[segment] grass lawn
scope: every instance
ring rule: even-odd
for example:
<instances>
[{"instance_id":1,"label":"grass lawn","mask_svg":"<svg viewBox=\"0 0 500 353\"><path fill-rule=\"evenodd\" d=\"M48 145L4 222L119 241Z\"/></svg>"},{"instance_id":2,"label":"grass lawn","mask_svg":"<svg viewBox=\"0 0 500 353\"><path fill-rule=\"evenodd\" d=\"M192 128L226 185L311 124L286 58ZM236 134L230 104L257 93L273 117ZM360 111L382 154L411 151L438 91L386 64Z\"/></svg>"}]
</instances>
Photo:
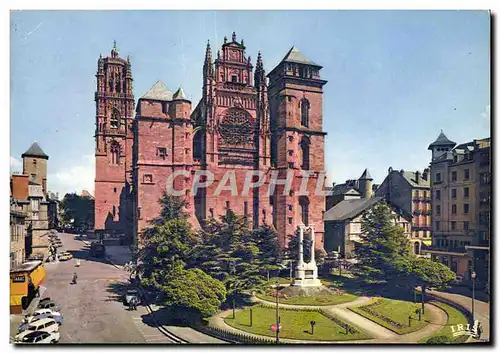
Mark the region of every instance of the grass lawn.
<instances>
[{"instance_id":1,"label":"grass lawn","mask_svg":"<svg viewBox=\"0 0 500 353\"><path fill-rule=\"evenodd\" d=\"M283 304L298 305L323 306L330 305L334 305L349 302L355 300L357 296L350 294L345 293L341 295L324 295L312 297L295 297L287 299L280 298L279 302ZM274 297L257 293L256 295L258 298L272 302L277 301Z\"/></svg>"},{"instance_id":2,"label":"grass lawn","mask_svg":"<svg viewBox=\"0 0 500 353\"><path fill-rule=\"evenodd\" d=\"M459 343L464 342L469 336L462 336L454 337L450 326L453 325L463 324L465 328L468 322L467 317L463 313L458 310L447 304L435 301L431 301L431 303L439 307L445 311L448 315L448 319L446 325L437 333L431 336L429 336L419 341L419 343L425 343L429 339L436 336L445 336L449 338L452 343Z\"/></svg>"},{"instance_id":3,"label":"grass lawn","mask_svg":"<svg viewBox=\"0 0 500 353\"><path fill-rule=\"evenodd\" d=\"M362 308L367 306L366 304L361 306L350 308L349 309L399 334L404 334L416 331L427 325L430 320L430 315L427 309L420 322L418 319L418 315L414 311L422 306L418 304L406 301L388 299L384 298L376 301L378 304L368 307L374 312L379 314L379 317L362 309ZM382 316L392 320L402 325L399 327L383 320L380 316ZM408 316L410 315L414 318L411 321L411 326L407 325L409 324Z\"/></svg>"},{"instance_id":4,"label":"grass lawn","mask_svg":"<svg viewBox=\"0 0 500 353\"><path fill-rule=\"evenodd\" d=\"M282 327L280 333L281 338L312 340L327 340L338 341L343 340L366 339L371 338L359 330L358 333L346 335L344 329L326 317L317 312L290 311L281 309L279 313ZM271 325L276 323L276 313L274 309L270 309L257 306L253 306L253 326L250 328L250 319L249 308L236 312L236 318L232 319L232 314L230 314L224 319L227 324L238 329L259 335L275 337L275 332L271 331ZM311 320L315 320L314 335L311 333Z\"/></svg>"},{"instance_id":5,"label":"grass lawn","mask_svg":"<svg viewBox=\"0 0 500 353\"><path fill-rule=\"evenodd\" d=\"M278 277L272 277L268 283L270 285L275 285L278 278L280 284L290 284L292 281L288 278L281 277L277 278Z\"/></svg>"}]
</instances>

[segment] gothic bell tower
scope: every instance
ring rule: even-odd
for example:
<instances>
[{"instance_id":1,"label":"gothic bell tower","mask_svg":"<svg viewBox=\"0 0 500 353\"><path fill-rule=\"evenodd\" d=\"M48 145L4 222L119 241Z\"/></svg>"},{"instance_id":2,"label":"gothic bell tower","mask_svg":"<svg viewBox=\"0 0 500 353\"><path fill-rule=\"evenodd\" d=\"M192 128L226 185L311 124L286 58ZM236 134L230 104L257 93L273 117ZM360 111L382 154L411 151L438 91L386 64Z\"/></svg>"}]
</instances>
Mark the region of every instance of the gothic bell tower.
<instances>
[{"instance_id":1,"label":"gothic bell tower","mask_svg":"<svg viewBox=\"0 0 500 353\"><path fill-rule=\"evenodd\" d=\"M133 135L132 127L134 116L134 98L132 90L132 76L130 59L121 58L115 41L110 56L104 57L100 56L98 60L97 79L97 84L95 96L96 107L95 152L96 167L95 184L95 228L96 232L124 234L130 236L129 232L132 227L131 189L132 181L132 157Z\"/></svg>"}]
</instances>

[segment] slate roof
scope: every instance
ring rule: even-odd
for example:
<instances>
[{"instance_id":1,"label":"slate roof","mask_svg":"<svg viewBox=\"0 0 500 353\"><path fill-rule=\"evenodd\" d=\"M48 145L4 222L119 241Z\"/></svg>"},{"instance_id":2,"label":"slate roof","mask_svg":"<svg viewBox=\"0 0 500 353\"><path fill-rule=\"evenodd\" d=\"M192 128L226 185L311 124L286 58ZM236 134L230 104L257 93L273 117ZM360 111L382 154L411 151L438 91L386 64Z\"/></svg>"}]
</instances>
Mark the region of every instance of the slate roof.
<instances>
[{"instance_id":1,"label":"slate roof","mask_svg":"<svg viewBox=\"0 0 500 353\"><path fill-rule=\"evenodd\" d=\"M351 189L354 193L355 194L361 195L361 193L356 189L354 185L342 184L337 184L333 187L332 191L332 195L344 195L348 193L349 191L349 194L353 194L351 191L350 193Z\"/></svg>"},{"instance_id":2,"label":"slate roof","mask_svg":"<svg viewBox=\"0 0 500 353\"><path fill-rule=\"evenodd\" d=\"M47 156L36 141L35 141L28 149L25 153L23 153L21 157L24 158L25 156L32 157L36 157L48 159L49 158L48 155Z\"/></svg>"},{"instance_id":3,"label":"slate roof","mask_svg":"<svg viewBox=\"0 0 500 353\"><path fill-rule=\"evenodd\" d=\"M432 147L437 146L452 146L456 145L456 143L448 139L441 129L441 132L438 137L434 142L429 145L428 149L432 149Z\"/></svg>"},{"instance_id":4,"label":"slate roof","mask_svg":"<svg viewBox=\"0 0 500 353\"><path fill-rule=\"evenodd\" d=\"M404 171L402 175L409 184L413 187L430 187L430 173L425 181L422 177L422 173L421 172L418 179L418 183L417 184L416 173L414 172L408 171Z\"/></svg>"},{"instance_id":5,"label":"slate roof","mask_svg":"<svg viewBox=\"0 0 500 353\"><path fill-rule=\"evenodd\" d=\"M352 219L375 204L383 200L383 197L372 197L372 198L344 200L340 202L325 212L323 219L325 221L340 221Z\"/></svg>"},{"instance_id":6,"label":"slate roof","mask_svg":"<svg viewBox=\"0 0 500 353\"><path fill-rule=\"evenodd\" d=\"M182 88L183 87L179 87L179 89L175 92L173 96L173 100L188 100Z\"/></svg>"},{"instance_id":7,"label":"slate roof","mask_svg":"<svg viewBox=\"0 0 500 353\"><path fill-rule=\"evenodd\" d=\"M146 94L141 97L141 98L146 99L151 99L165 101L171 101L173 97L173 93L170 91L168 89L162 81L158 80Z\"/></svg>"},{"instance_id":8,"label":"slate roof","mask_svg":"<svg viewBox=\"0 0 500 353\"><path fill-rule=\"evenodd\" d=\"M373 180L373 179L370 174L368 170L369 169L365 169L363 173L359 179L357 180Z\"/></svg>"},{"instance_id":9,"label":"slate roof","mask_svg":"<svg viewBox=\"0 0 500 353\"><path fill-rule=\"evenodd\" d=\"M285 56L282 60L281 62L289 62L298 63L316 66L321 68L321 66L315 63L306 57L297 47L293 46Z\"/></svg>"}]
</instances>

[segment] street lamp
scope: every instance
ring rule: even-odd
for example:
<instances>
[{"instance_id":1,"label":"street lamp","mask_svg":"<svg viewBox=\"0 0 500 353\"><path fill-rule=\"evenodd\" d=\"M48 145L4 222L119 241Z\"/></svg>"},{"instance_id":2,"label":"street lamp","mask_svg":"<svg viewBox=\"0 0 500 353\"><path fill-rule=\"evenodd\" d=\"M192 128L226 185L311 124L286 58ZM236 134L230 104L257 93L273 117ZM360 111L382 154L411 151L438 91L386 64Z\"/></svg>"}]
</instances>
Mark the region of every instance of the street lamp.
<instances>
[{"instance_id":1,"label":"street lamp","mask_svg":"<svg viewBox=\"0 0 500 353\"><path fill-rule=\"evenodd\" d=\"M474 309L475 299L475 281L476 275L475 271L472 271L471 275L472 281L472 318L474 323L475 321L475 313Z\"/></svg>"},{"instance_id":2,"label":"street lamp","mask_svg":"<svg viewBox=\"0 0 500 353\"><path fill-rule=\"evenodd\" d=\"M279 314L279 278L277 278L276 287L276 343L278 343L280 342L279 337L280 321Z\"/></svg>"}]
</instances>

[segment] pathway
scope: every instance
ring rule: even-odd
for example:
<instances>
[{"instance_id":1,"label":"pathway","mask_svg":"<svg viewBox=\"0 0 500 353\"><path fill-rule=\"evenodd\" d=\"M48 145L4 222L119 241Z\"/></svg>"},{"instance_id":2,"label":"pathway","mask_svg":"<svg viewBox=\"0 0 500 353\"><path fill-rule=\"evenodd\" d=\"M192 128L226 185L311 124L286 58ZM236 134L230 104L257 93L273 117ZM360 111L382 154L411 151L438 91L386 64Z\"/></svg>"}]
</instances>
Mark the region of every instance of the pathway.
<instances>
[{"instance_id":1,"label":"pathway","mask_svg":"<svg viewBox=\"0 0 500 353\"><path fill-rule=\"evenodd\" d=\"M478 320L483 328L483 332L482 334L481 341L489 341L490 333L490 304L479 300L475 300L475 319ZM463 307L470 312L472 312L472 299L469 297L463 295L429 290L428 289L427 293L439 298L445 299L453 302Z\"/></svg>"}]
</instances>

